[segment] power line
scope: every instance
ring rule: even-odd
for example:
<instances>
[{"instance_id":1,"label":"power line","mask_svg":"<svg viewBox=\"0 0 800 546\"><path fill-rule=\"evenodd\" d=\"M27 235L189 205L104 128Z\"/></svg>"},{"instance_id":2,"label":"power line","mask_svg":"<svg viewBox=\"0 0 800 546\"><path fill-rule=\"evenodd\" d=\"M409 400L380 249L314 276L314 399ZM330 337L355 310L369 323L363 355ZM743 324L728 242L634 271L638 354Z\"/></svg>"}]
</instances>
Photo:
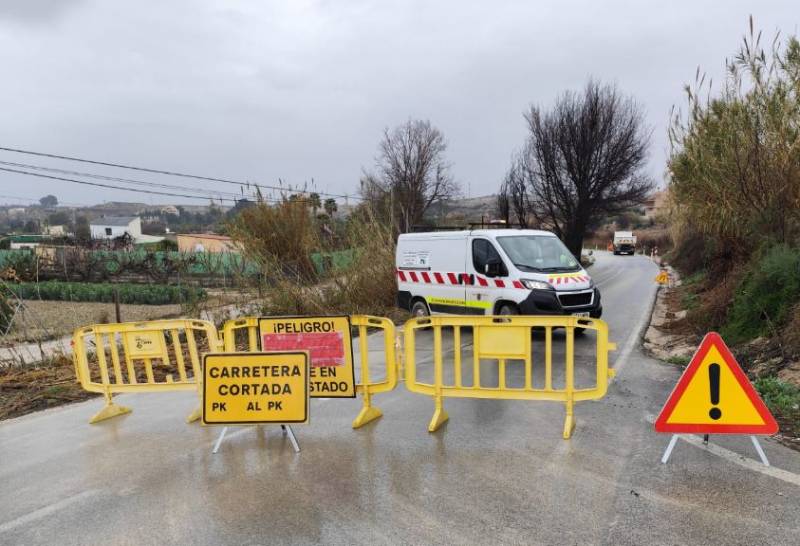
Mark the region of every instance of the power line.
<instances>
[{"instance_id":1,"label":"power line","mask_svg":"<svg viewBox=\"0 0 800 546\"><path fill-rule=\"evenodd\" d=\"M193 179L210 181L231 184L239 186L252 186L264 189L284 191L292 191L291 189L278 186L267 185L251 182L245 182L227 179L197 175L135 166L73 157L21 149L6 147L0 147L0 151L4 151L57 159L79 162L104 166L152 173ZM320 195L348 199L362 199L362 197L343 194L337 194L325 192L313 192Z\"/></svg>"},{"instance_id":2,"label":"power line","mask_svg":"<svg viewBox=\"0 0 800 546\"><path fill-rule=\"evenodd\" d=\"M2 167L0 167L0 171L8 172L47 179L64 181L74 183L85 185L115 189L132 192L177 197L181 197L193 199L209 200L209 198L201 196L151 190L125 187L88 181L43 174ZM260 200L268 202L279 203L284 200L278 199L270 199L261 197ZM227 201L237 203L238 199L224 198L217 199ZM311 201L308 199L298 199L299 202L306 202Z\"/></svg>"},{"instance_id":3,"label":"power line","mask_svg":"<svg viewBox=\"0 0 800 546\"><path fill-rule=\"evenodd\" d=\"M70 175L131 184L193 192L203 194L209 198L215 198L221 195L227 195L236 198L242 197L234 192L220 191L176 185L145 181L94 174L28 164L0 161L0 165L3 165L49 172Z\"/></svg>"},{"instance_id":4,"label":"power line","mask_svg":"<svg viewBox=\"0 0 800 546\"><path fill-rule=\"evenodd\" d=\"M133 192L186 198L207 200L210 198L200 196L174 193L134 188L127 188L113 185L94 182L84 181L61 177L6 168L0 166L0 171L4 171L24 175L69 182L86 185L116 189ZM234 199L220 198L220 200L235 201Z\"/></svg>"}]
</instances>

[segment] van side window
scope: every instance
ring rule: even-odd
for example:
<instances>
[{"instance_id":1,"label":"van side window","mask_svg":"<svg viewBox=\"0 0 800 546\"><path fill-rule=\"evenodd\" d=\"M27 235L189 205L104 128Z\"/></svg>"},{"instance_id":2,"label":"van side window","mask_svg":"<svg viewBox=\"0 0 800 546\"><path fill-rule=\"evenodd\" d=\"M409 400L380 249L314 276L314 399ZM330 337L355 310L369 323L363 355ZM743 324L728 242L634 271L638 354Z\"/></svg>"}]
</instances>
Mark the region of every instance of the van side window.
<instances>
[{"instance_id":1,"label":"van side window","mask_svg":"<svg viewBox=\"0 0 800 546\"><path fill-rule=\"evenodd\" d=\"M493 260L502 264L502 275L506 276L508 273L501 257L490 241L483 239L475 239L472 243L472 253L473 265L476 271L481 274L485 274L485 264Z\"/></svg>"}]
</instances>

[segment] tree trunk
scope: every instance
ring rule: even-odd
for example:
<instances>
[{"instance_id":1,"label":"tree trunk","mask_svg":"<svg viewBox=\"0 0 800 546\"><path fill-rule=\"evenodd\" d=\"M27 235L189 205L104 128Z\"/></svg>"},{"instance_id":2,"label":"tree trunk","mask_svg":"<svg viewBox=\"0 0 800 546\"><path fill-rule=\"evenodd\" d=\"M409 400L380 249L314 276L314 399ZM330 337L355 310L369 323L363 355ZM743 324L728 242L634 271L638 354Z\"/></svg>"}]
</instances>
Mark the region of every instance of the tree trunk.
<instances>
[{"instance_id":1,"label":"tree trunk","mask_svg":"<svg viewBox=\"0 0 800 546\"><path fill-rule=\"evenodd\" d=\"M574 255L576 259L580 260L583 242L585 228L582 226L571 224L566 227L563 241L572 254Z\"/></svg>"}]
</instances>

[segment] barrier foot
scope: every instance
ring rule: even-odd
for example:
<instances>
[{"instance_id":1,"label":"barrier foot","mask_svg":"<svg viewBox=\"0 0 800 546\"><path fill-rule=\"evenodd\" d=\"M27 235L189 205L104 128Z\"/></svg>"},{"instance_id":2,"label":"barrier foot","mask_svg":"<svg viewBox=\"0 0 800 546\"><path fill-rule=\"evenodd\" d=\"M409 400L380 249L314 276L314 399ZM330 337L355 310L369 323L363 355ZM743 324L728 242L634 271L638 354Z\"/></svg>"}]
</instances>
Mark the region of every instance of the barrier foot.
<instances>
[{"instance_id":1,"label":"barrier foot","mask_svg":"<svg viewBox=\"0 0 800 546\"><path fill-rule=\"evenodd\" d=\"M570 439L571 435L575 428L576 422L574 415L568 414L565 419L563 434L563 439Z\"/></svg>"},{"instance_id":2,"label":"barrier foot","mask_svg":"<svg viewBox=\"0 0 800 546\"><path fill-rule=\"evenodd\" d=\"M361 408L359 415L355 419L352 424L352 428L355 429L359 428L381 417L382 413L378 408L371 406Z\"/></svg>"},{"instance_id":3,"label":"barrier foot","mask_svg":"<svg viewBox=\"0 0 800 546\"><path fill-rule=\"evenodd\" d=\"M93 416L89 421L90 424L94 424L120 415L131 413L132 409L128 407L118 405L112 402L107 402L106 406Z\"/></svg>"},{"instance_id":4,"label":"barrier foot","mask_svg":"<svg viewBox=\"0 0 800 546\"><path fill-rule=\"evenodd\" d=\"M202 411L200 407L195 408L192 412L186 419L186 423L191 423L200 419L202 414Z\"/></svg>"},{"instance_id":5,"label":"barrier foot","mask_svg":"<svg viewBox=\"0 0 800 546\"><path fill-rule=\"evenodd\" d=\"M439 427L449 420L449 416L443 408L439 407L435 411L428 427L428 432L435 432Z\"/></svg>"}]
</instances>

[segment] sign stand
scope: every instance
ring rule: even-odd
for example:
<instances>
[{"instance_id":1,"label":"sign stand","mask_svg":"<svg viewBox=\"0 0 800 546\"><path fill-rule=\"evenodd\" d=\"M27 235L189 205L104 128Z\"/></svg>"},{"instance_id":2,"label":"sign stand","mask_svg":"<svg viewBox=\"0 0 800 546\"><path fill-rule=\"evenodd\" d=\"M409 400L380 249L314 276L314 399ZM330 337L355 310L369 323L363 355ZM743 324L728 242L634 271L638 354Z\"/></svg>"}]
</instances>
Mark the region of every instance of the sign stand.
<instances>
[{"instance_id":1,"label":"sign stand","mask_svg":"<svg viewBox=\"0 0 800 546\"><path fill-rule=\"evenodd\" d=\"M663 455L661 460L662 464L666 464L668 461L674 448L679 436L678 434L673 434L667 447ZM223 436L225 431L223 429ZM219 439L221 440L222 435Z\"/></svg>"},{"instance_id":2,"label":"sign stand","mask_svg":"<svg viewBox=\"0 0 800 546\"><path fill-rule=\"evenodd\" d=\"M750 437L753 444L762 462L766 466L771 466L756 436L751 435Z\"/></svg>"},{"instance_id":3,"label":"sign stand","mask_svg":"<svg viewBox=\"0 0 800 546\"><path fill-rule=\"evenodd\" d=\"M749 436L759 456L762 463L766 466L771 466L762 447L759 442L757 437L753 435ZM667 447L661 459L662 464L666 464L668 461L679 437L679 434L673 434ZM705 435L704 442L707 446L708 439L708 435Z\"/></svg>"},{"instance_id":4,"label":"sign stand","mask_svg":"<svg viewBox=\"0 0 800 546\"><path fill-rule=\"evenodd\" d=\"M290 425L280 425L284 436L288 436L290 442L296 454L300 452L300 447L295 435ZM229 427L225 426L227 427L223 427L216 441L212 450L212 454L216 454L218 451L225 436L227 432Z\"/></svg>"}]
</instances>

